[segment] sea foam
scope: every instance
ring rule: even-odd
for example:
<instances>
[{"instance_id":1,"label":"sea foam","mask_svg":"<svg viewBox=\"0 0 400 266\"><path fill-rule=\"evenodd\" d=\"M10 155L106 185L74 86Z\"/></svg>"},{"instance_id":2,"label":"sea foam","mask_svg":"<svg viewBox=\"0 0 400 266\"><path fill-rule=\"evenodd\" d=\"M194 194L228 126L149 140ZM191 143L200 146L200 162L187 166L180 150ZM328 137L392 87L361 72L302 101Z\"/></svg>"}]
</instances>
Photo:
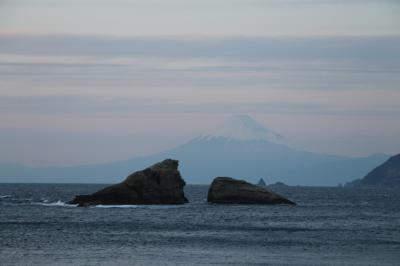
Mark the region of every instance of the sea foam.
<instances>
[{"instance_id":1,"label":"sea foam","mask_svg":"<svg viewBox=\"0 0 400 266\"><path fill-rule=\"evenodd\" d=\"M74 204L69 204L61 201L59 200L55 202L45 202L47 201L42 202L38 202L34 203L34 204L38 205L54 207L74 207L78 206Z\"/></svg>"},{"instance_id":2,"label":"sea foam","mask_svg":"<svg viewBox=\"0 0 400 266\"><path fill-rule=\"evenodd\" d=\"M182 205L103 205L99 204L101 205L95 205L90 207L103 208L138 208L155 209L166 209L179 208L184 206Z\"/></svg>"}]
</instances>

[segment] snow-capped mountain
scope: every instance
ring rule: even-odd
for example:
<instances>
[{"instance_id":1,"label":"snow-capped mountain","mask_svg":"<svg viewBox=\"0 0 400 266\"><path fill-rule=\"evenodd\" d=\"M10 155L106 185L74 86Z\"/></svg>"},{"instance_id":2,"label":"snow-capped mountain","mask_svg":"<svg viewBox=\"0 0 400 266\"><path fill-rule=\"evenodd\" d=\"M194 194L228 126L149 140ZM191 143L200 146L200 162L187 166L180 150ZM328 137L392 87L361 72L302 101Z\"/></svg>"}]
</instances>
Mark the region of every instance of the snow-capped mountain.
<instances>
[{"instance_id":1,"label":"snow-capped mountain","mask_svg":"<svg viewBox=\"0 0 400 266\"><path fill-rule=\"evenodd\" d=\"M276 143L285 143L285 139L283 136L264 126L249 116L247 115L234 115L225 120L221 125L212 131L201 135L205 138L216 138L221 137L239 140L262 140L271 142Z\"/></svg>"},{"instance_id":2,"label":"snow-capped mountain","mask_svg":"<svg viewBox=\"0 0 400 266\"><path fill-rule=\"evenodd\" d=\"M215 130L195 138L184 144L170 150L149 156L108 163L68 167L32 168L21 166L14 166L0 165L0 182L35 182L36 178L42 182L109 183L118 182L133 171L141 169L166 158L171 158L179 160L182 175L188 184L209 184L215 176L229 176L244 179L254 183L262 178L268 183L283 182L290 185L302 185L329 186L347 182L364 176L375 167L387 159L388 155L376 155L359 158L353 158L314 153L295 149L285 144L285 138L255 121L251 117L242 115L232 117Z\"/></svg>"}]
</instances>

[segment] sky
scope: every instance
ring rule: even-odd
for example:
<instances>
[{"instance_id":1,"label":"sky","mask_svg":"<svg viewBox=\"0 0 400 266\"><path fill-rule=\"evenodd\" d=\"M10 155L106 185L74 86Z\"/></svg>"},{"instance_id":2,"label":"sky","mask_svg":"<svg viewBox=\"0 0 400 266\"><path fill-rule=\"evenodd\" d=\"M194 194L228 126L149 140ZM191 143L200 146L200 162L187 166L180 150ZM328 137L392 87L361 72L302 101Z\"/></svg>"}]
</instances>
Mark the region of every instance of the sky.
<instances>
[{"instance_id":1,"label":"sky","mask_svg":"<svg viewBox=\"0 0 400 266\"><path fill-rule=\"evenodd\" d=\"M0 163L19 163L37 166L54 165L72 165L120 160L165 150L211 130L232 114L248 114L266 126L290 139L295 147L315 152L353 156L365 156L376 153L396 154L400 152L400 10L400 1L391 0L201 0L153 0L139 1L117 0L111 1L91 0L0 0Z\"/></svg>"}]
</instances>

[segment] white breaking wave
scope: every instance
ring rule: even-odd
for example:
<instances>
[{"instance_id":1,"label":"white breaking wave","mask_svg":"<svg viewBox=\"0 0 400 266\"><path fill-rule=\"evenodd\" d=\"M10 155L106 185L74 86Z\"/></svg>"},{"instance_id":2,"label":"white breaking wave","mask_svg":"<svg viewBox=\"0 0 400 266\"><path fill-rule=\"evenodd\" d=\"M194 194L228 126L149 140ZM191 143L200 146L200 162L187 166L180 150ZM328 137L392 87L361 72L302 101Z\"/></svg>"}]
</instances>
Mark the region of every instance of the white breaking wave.
<instances>
[{"instance_id":1,"label":"white breaking wave","mask_svg":"<svg viewBox=\"0 0 400 266\"><path fill-rule=\"evenodd\" d=\"M90 207L101 208L139 208L156 209L165 209L180 208L185 206L183 205L95 205Z\"/></svg>"},{"instance_id":2,"label":"white breaking wave","mask_svg":"<svg viewBox=\"0 0 400 266\"><path fill-rule=\"evenodd\" d=\"M137 208L141 206L138 205L94 205L89 207L105 208Z\"/></svg>"},{"instance_id":3,"label":"white breaking wave","mask_svg":"<svg viewBox=\"0 0 400 266\"><path fill-rule=\"evenodd\" d=\"M102 204L98 205L88 206L91 208L138 208L157 209L168 209L185 207L182 205L100 205ZM44 202L35 202L31 204L52 207L76 207L79 205L75 204L69 204L59 200L55 202L49 202L46 200L42 201Z\"/></svg>"},{"instance_id":4,"label":"white breaking wave","mask_svg":"<svg viewBox=\"0 0 400 266\"><path fill-rule=\"evenodd\" d=\"M9 198L13 197L10 195L0 195L1 200L2 199Z\"/></svg>"},{"instance_id":5,"label":"white breaking wave","mask_svg":"<svg viewBox=\"0 0 400 266\"><path fill-rule=\"evenodd\" d=\"M68 204L59 200L55 202L35 202L34 204L45 206L56 207L75 207L78 205L72 204Z\"/></svg>"}]
</instances>

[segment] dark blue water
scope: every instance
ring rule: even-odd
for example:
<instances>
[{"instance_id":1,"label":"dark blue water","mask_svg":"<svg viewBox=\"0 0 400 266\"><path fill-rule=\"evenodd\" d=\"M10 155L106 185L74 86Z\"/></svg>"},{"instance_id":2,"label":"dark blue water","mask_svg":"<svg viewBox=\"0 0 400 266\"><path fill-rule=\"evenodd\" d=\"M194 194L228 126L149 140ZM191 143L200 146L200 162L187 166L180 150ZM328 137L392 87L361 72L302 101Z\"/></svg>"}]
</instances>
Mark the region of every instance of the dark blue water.
<instances>
[{"instance_id":1,"label":"dark blue water","mask_svg":"<svg viewBox=\"0 0 400 266\"><path fill-rule=\"evenodd\" d=\"M298 206L271 206L215 205L206 203L207 186L187 186L186 194L191 203L181 206L159 206L99 207L81 208L65 205L74 195L92 193L105 185L25 184L0 184L0 265L206 265L210 264L245 265L400 265L400 191L393 189L380 190L366 189L283 187L275 190L296 202Z\"/></svg>"}]
</instances>

